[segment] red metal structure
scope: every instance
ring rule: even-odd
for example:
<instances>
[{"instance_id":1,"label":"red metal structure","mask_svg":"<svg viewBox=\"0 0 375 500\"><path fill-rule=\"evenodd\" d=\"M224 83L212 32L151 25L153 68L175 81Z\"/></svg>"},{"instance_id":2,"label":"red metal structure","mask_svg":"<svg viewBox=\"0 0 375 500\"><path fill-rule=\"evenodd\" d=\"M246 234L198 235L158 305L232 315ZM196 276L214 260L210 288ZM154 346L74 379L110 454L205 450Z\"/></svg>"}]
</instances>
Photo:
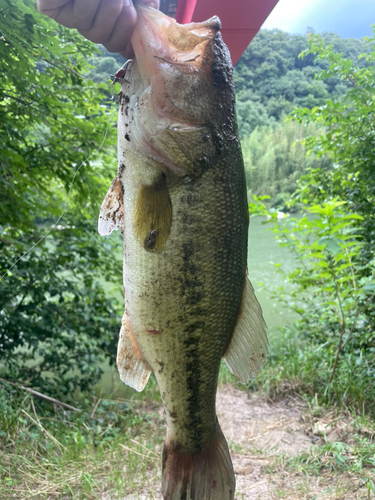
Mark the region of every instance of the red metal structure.
<instances>
[{"instance_id":1,"label":"red metal structure","mask_svg":"<svg viewBox=\"0 0 375 500\"><path fill-rule=\"evenodd\" d=\"M221 19L222 25L222 36L230 51L233 65L238 61L244 51L279 0L179 0L177 8L176 17L177 22L184 24L191 22L199 22L204 21L215 15Z\"/></svg>"}]
</instances>

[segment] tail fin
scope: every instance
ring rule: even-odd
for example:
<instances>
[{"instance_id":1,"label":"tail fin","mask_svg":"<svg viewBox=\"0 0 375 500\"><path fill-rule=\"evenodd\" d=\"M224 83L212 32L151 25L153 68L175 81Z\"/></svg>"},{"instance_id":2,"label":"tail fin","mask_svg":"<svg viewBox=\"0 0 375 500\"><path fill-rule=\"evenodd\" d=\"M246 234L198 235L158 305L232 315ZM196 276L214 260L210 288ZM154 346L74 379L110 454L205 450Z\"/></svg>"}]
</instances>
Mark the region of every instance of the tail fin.
<instances>
[{"instance_id":1,"label":"tail fin","mask_svg":"<svg viewBox=\"0 0 375 500\"><path fill-rule=\"evenodd\" d=\"M174 442L165 443L163 451L163 479L162 490L164 500L233 500L235 491L235 478L227 443L219 426L211 444L203 450L193 454L179 450L178 444Z\"/></svg>"}]
</instances>

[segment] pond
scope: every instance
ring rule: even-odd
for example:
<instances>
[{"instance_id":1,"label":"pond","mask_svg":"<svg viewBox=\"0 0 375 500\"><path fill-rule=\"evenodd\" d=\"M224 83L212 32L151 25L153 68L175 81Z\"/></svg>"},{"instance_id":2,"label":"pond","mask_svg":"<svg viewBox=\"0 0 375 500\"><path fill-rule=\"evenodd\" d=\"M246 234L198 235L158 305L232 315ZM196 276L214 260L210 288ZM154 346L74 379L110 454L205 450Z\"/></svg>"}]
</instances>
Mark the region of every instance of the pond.
<instances>
[{"instance_id":1,"label":"pond","mask_svg":"<svg viewBox=\"0 0 375 500\"><path fill-rule=\"evenodd\" d=\"M268 225L263 224L265 219L261 217L250 218L248 253L248 273L263 311L270 335L277 335L277 329L296 319L296 315L291 311L281 307L279 302L271 297L270 288L287 287L283 277L277 270L274 263L280 263L286 272L292 271L295 266L295 261L294 257L288 248L280 247L276 241L274 233L270 230ZM97 388L97 392L104 397L110 394L117 397L129 397L135 392L123 384L120 380L115 366L111 367L107 364L102 366L105 372Z\"/></svg>"},{"instance_id":2,"label":"pond","mask_svg":"<svg viewBox=\"0 0 375 500\"><path fill-rule=\"evenodd\" d=\"M279 301L271 299L271 294L269 290L281 287L283 287L287 290L290 286L285 280L283 276L274 264L280 264L284 272L289 273L296 267L295 257L288 248L279 246L275 238L274 234L270 229L270 225L264 223L265 217L254 217L250 219L248 249L248 274L256 292L257 297L262 307L264 316L269 329L273 330L296 320L296 314L291 311L281 307ZM279 223L283 223L282 219Z\"/></svg>"}]
</instances>

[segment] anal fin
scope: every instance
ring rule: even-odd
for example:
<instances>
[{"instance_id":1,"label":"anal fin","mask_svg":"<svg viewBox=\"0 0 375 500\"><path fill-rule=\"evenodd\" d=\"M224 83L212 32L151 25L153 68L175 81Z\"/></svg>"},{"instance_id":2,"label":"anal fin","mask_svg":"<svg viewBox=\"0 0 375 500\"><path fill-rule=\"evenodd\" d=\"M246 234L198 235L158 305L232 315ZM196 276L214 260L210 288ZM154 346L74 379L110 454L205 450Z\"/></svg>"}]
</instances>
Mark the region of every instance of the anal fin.
<instances>
[{"instance_id":1,"label":"anal fin","mask_svg":"<svg viewBox=\"0 0 375 500\"><path fill-rule=\"evenodd\" d=\"M139 392L143 390L146 385L152 371L147 362L143 358L134 338L130 325L128 315L125 313L123 317L121 330L120 330L117 354L117 366L119 371L120 379L127 385L133 388Z\"/></svg>"},{"instance_id":2,"label":"anal fin","mask_svg":"<svg viewBox=\"0 0 375 500\"><path fill-rule=\"evenodd\" d=\"M257 299L252 285L246 277L245 287L241 311L230 344L224 356L224 358L229 369L241 382L245 383L257 374L265 360L268 344L266 330L267 326L264 320L261 307Z\"/></svg>"}]
</instances>

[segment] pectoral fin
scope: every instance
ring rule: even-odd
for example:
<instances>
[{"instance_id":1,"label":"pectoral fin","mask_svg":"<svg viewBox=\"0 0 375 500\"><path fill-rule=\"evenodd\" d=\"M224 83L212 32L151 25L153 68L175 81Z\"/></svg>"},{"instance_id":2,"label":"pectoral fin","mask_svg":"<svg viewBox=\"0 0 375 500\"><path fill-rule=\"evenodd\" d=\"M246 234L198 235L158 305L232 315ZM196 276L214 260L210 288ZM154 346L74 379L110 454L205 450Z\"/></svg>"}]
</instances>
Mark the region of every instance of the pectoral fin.
<instances>
[{"instance_id":1,"label":"pectoral fin","mask_svg":"<svg viewBox=\"0 0 375 500\"><path fill-rule=\"evenodd\" d=\"M151 186L142 185L138 193L134 213L134 229L137 239L146 251L154 252L158 253L162 251L169 236L172 220L172 206L166 182L165 175L161 174L157 180Z\"/></svg>"},{"instance_id":2,"label":"pectoral fin","mask_svg":"<svg viewBox=\"0 0 375 500\"><path fill-rule=\"evenodd\" d=\"M119 371L120 379L127 385L133 388L139 392L143 390L146 385L152 371L147 362L144 360L133 335L130 324L128 315L125 312L122 322L122 326L120 332L117 353L117 366Z\"/></svg>"},{"instance_id":3,"label":"pectoral fin","mask_svg":"<svg viewBox=\"0 0 375 500\"><path fill-rule=\"evenodd\" d=\"M110 235L113 231L123 227L123 194L121 181L117 176L113 181L102 203L98 223L98 231L101 236Z\"/></svg>"},{"instance_id":4,"label":"pectoral fin","mask_svg":"<svg viewBox=\"0 0 375 500\"><path fill-rule=\"evenodd\" d=\"M261 307L255 295L254 290L249 280L246 280L244 296L240 315L230 344L224 356L224 358L229 369L241 382L245 383L259 372L261 366L265 360L268 343L266 333L266 324L264 320Z\"/></svg>"}]
</instances>

